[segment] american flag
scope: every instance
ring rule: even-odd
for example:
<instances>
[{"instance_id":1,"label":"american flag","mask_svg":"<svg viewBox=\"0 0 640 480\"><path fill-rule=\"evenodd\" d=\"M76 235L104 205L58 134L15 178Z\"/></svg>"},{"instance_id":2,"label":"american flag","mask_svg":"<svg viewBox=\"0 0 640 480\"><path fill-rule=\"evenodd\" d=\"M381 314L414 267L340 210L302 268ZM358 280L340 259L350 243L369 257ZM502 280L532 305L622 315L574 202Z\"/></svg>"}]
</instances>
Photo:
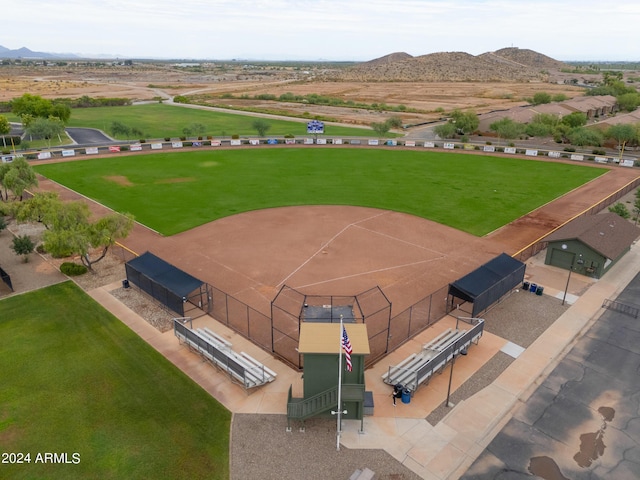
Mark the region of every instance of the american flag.
<instances>
[{"instance_id":1,"label":"american flag","mask_svg":"<svg viewBox=\"0 0 640 480\"><path fill-rule=\"evenodd\" d=\"M352 362L351 360L352 346L347 334L345 327L343 325L342 334L342 348L344 349L347 369L348 371L352 371Z\"/></svg>"}]
</instances>

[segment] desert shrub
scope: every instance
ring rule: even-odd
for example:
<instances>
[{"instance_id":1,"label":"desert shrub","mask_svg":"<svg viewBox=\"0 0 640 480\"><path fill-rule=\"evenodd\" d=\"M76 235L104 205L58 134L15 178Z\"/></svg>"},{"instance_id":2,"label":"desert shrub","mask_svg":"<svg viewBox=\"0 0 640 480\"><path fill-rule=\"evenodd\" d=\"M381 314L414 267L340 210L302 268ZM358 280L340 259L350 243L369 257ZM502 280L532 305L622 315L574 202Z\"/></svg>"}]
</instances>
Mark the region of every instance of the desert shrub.
<instances>
[{"instance_id":1,"label":"desert shrub","mask_svg":"<svg viewBox=\"0 0 640 480\"><path fill-rule=\"evenodd\" d=\"M45 248L44 245L45 244L40 243L42 244L38 244L36 248L36 252L40 254L45 254L47 253Z\"/></svg>"},{"instance_id":2,"label":"desert shrub","mask_svg":"<svg viewBox=\"0 0 640 480\"><path fill-rule=\"evenodd\" d=\"M87 267L83 265L71 262L63 262L60 267L60 271L64 274L68 276L76 276L84 274L87 272Z\"/></svg>"},{"instance_id":3,"label":"desert shrub","mask_svg":"<svg viewBox=\"0 0 640 480\"><path fill-rule=\"evenodd\" d=\"M296 137L292 134L286 134L285 133L284 138L294 138Z\"/></svg>"},{"instance_id":4,"label":"desert shrub","mask_svg":"<svg viewBox=\"0 0 640 480\"><path fill-rule=\"evenodd\" d=\"M606 155L606 152L604 150L594 149L593 151L592 149L592 154L597 155Z\"/></svg>"},{"instance_id":5,"label":"desert shrub","mask_svg":"<svg viewBox=\"0 0 640 480\"><path fill-rule=\"evenodd\" d=\"M170 137L166 137L165 136L164 141L168 142L172 140L171 139Z\"/></svg>"},{"instance_id":6,"label":"desert shrub","mask_svg":"<svg viewBox=\"0 0 640 480\"><path fill-rule=\"evenodd\" d=\"M238 139L240 138L239 134L234 134L230 137L233 139Z\"/></svg>"},{"instance_id":7,"label":"desert shrub","mask_svg":"<svg viewBox=\"0 0 640 480\"><path fill-rule=\"evenodd\" d=\"M121 151L128 151L130 147L127 145L122 145L121 147Z\"/></svg>"},{"instance_id":8,"label":"desert shrub","mask_svg":"<svg viewBox=\"0 0 640 480\"><path fill-rule=\"evenodd\" d=\"M183 142L186 141L186 136L183 136L179 137L181 142L182 140Z\"/></svg>"},{"instance_id":9,"label":"desert shrub","mask_svg":"<svg viewBox=\"0 0 640 480\"><path fill-rule=\"evenodd\" d=\"M566 147L565 146L564 151L569 152L575 152L576 150L575 148L571 147Z\"/></svg>"},{"instance_id":10,"label":"desert shrub","mask_svg":"<svg viewBox=\"0 0 640 480\"><path fill-rule=\"evenodd\" d=\"M146 139L139 139L139 143L146 143Z\"/></svg>"}]
</instances>

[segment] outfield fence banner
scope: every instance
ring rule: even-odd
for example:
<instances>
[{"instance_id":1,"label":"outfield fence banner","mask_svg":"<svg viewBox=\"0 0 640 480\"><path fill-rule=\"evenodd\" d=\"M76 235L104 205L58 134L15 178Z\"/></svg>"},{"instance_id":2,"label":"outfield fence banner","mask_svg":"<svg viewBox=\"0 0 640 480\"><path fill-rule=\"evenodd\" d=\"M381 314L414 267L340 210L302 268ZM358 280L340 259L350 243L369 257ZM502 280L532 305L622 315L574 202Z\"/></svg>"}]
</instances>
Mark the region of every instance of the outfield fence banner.
<instances>
[{"instance_id":1,"label":"outfield fence banner","mask_svg":"<svg viewBox=\"0 0 640 480\"><path fill-rule=\"evenodd\" d=\"M397 146L397 141L395 140L388 140L384 143L388 146Z\"/></svg>"},{"instance_id":2,"label":"outfield fence banner","mask_svg":"<svg viewBox=\"0 0 640 480\"><path fill-rule=\"evenodd\" d=\"M153 142L155 143L151 143L151 149L154 150L159 150L163 148L163 144L159 142Z\"/></svg>"},{"instance_id":3,"label":"outfield fence banner","mask_svg":"<svg viewBox=\"0 0 640 480\"><path fill-rule=\"evenodd\" d=\"M98 147L88 147L84 150L87 155L98 154Z\"/></svg>"},{"instance_id":4,"label":"outfield fence banner","mask_svg":"<svg viewBox=\"0 0 640 480\"><path fill-rule=\"evenodd\" d=\"M463 149L466 150L475 150L475 145L469 143L465 143L464 145L463 143Z\"/></svg>"},{"instance_id":5,"label":"outfield fence banner","mask_svg":"<svg viewBox=\"0 0 640 480\"><path fill-rule=\"evenodd\" d=\"M38 159L40 160L49 159L52 157L51 152L39 152L37 156Z\"/></svg>"},{"instance_id":6,"label":"outfield fence banner","mask_svg":"<svg viewBox=\"0 0 640 480\"><path fill-rule=\"evenodd\" d=\"M528 149L525 151L525 155L530 156L538 156L538 150L532 149Z\"/></svg>"},{"instance_id":7,"label":"outfield fence banner","mask_svg":"<svg viewBox=\"0 0 640 480\"><path fill-rule=\"evenodd\" d=\"M240 139L231 139L230 141L230 145L233 146L241 146L242 144L242 140Z\"/></svg>"},{"instance_id":8,"label":"outfield fence banner","mask_svg":"<svg viewBox=\"0 0 640 480\"><path fill-rule=\"evenodd\" d=\"M172 142L172 148L183 148L183 142L179 141L175 142Z\"/></svg>"},{"instance_id":9,"label":"outfield fence banner","mask_svg":"<svg viewBox=\"0 0 640 480\"><path fill-rule=\"evenodd\" d=\"M446 142L448 143L444 143L443 148L446 149L455 149L455 145L454 143Z\"/></svg>"},{"instance_id":10,"label":"outfield fence banner","mask_svg":"<svg viewBox=\"0 0 640 480\"><path fill-rule=\"evenodd\" d=\"M291 145L296 143L295 140L296 139L290 138L286 138L285 140L285 144L287 145Z\"/></svg>"},{"instance_id":11,"label":"outfield fence banner","mask_svg":"<svg viewBox=\"0 0 640 480\"><path fill-rule=\"evenodd\" d=\"M219 140L212 140L211 142L211 146L214 147L222 146L221 145L221 141Z\"/></svg>"},{"instance_id":12,"label":"outfield fence banner","mask_svg":"<svg viewBox=\"0 0 640 480\"><path fill-rule=\"evenodd\" d=\"M377 139L369 139L368 141L368 145L372 146L376 146L379 145L379 140Z\"/></svg>"},{"instance_id":13,"label":"outfield fence banner","mask_svg":"<svg viewBox=\"0 0 640 480\"><path fill-rule=\"evenodd\" d=\"M405 141L405 147L414 147L416 146L416 142L415 141L411 141L407 140L409 141Z\"/></svg>"},{"instance_id":14,"label":"outfield fence banner","mask_svg":"<svg viewBox=\"0 0 640 480\"><path fill-rule=\"evenodd\" d=\"M121 151L120 146L109 146L109 152L116 153Z\"/></svg>"},{"instance_id":15,"label":"outfield fence banner","mask_svg":"<svg viewBox=\"0 0 640 480\"><path fill-rule=\"evenodd\" d=\"M584 155L580 154L572 154L570 158L572 159L570 160L580 161L584 161Z\"/></svg>"},{"instance_id":16,"label":"outfield fence banner","mask_svg":"<svg viewBox=\"0 0 640 480\"><path fill-rule=\"evenodd\" d=\"M75 150L62 150L61 154L62 154L63 157L70 157L75 156Z\"/></svg>"},{"instance_id":17,"label":"outfield fence banner","mask_svg":"<svg viewBox=\"0 0 640 480\"><path fill-rule=\"evenodd\" d=\"M335 145L341 145L343 144L343 140L341 139L333 139L332 143Z\"/></svg>"},{"instance_id":18,"label":"outfield fence banner","mask_svg":"<svg viewBox=\"0 0 640 480\"><path fill-rule=\"evenodd\" d=\"M250 145L255 146L260 145L260 141L257 139L250 139L249 142Z\"/></svg>"},{"instance_id":19,"label":"outfield fence banner","mask_svg":"<svg viewBox=\"0 0 640 480\"><path fill-rule=\"evenodd\" d=\"M424 147L429 148L433 148L435 147L435 143L433 142L425 142L424 145Z\"/></svg>"},{"instance_id":20,"label":"outfield fence banner","mask_svg":"<svg viewBox=\"0 0 640 480\"><path fill-rule=\"evenodd\" d=\"M594 159L594 160L596 163L600 163L605 164L609 162L609 160L607 157L597 156Z\"/></svg>"},{"instance_id":21,"label":"outfield fence banner","mask_svg":"<svg viewBox=\"0 0 640 480\"><path fill-rule=\"evenodd\" d=\"M561 152L557 151L549 151L548 154L549 157L554 158L561 158Z\"/></svg>"},{"instance_id":22,"label":"outfield fence banner","mask_svg":"<svg viewBox=\"0 0 640 480\"><path fill-rule=\"evenodd\" d=\"M316 144L321 145L326 145L327 143L327 139L323 138L319 138L318 140L317 138Z\"/></svg>"},{"instance_id":23,"label":"outfield fence banner","mask_svg":"<svg viewBox=\"0 0 640 480\"><path fill-rule=\"evenodd\" d=\"M514 147L505 147L504 152L504 153L511 154L515 154L516 152L516 148Z\"/></svg>"},{"instance_id":24,"label":"outfield fence banner","mask_svg":"<svg viewBox=\"0 0 640 480\"><path fill-rule=\"evenodd\" d=\"M629 167L634 167L635 163L636 162L632 159L624 159L621 163L620 161L620 166Z\"/></svg>"},{"instance_id":25,"label":"outfield fence banner","mask_svg":"<svg viewBox=\"0 0 640 480\"><path fill-rule=\"evenodd\" d=\"M483 151L486 152L495 152L495 146L491 145L486 145L483 147Z\"/></svg>"},{"instance_id":26,"label":"outfield fence banner","mask_svg":"<svg viewBox=\"0 0 640 480\"><path fill-rule=\"evenodd\" d=\"M140 151L142 150L142 146L140 143L130 144L130 150L133 151Z\"/></svg>"},{"instance_id":27,"label":"outfield fence banner","mask_svg":"<svg viewBox=\"0 0 640 480\"><path fill-rule=\"evenodd\" d=\"M310 145L314 144L314 139L312 138L305 138L303 142L304 145Z\"/></svg>"}]
</instances>

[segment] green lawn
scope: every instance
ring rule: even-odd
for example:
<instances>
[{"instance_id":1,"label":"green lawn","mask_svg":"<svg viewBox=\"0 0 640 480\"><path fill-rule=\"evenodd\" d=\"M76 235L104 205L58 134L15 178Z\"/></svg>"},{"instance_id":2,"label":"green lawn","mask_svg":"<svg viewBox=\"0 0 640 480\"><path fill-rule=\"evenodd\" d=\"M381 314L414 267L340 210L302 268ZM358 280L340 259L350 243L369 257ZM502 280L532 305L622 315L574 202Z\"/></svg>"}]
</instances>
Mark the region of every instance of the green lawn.
<instances>
[{"instance_id":1,"label":"green lawn","mask_svg":"<svg viewBox=\"0 0 640 480\"><path fill-rule=\"evenodd\" d=\"M0 301L0 336L3 340L0 356L2 387L0 391L0 442L2 452L31 453L31 463L19 465L1 464L0 477L15 479L227 479L229 474L228 445L231 413L118 320L69 281L44 289ZM79 454L79 464L54 464L36 463L38 452L67 453L70 462L74 453Z\"/></svg>"},{"instance_id":2,"label":"green lawn","mask_svg":"<svg viewBox=\"0 0 640 480\"><path fill-rule=\"evenodd\" d=\"M257 131L251 126L257 117L252 116L205 110L156 103L150 104L116 107L108 107L73 109L67 127L85 127L96 128L109 133L111 122L118 121L132 128L134 127L143 132L147 139L170 137L177 138L183 135L183 129L195 123L200 123L206 127L205 134L217 137L237 134L243 136L257 136ZM282 136L290 134L300 137L306 136L306 122L297 122L264 118L270 126L266 136ZM325 125L325 136L376 136L372 129L365 129Z\"/></svg>"},{"instance_id":3,"label":"green lawn","mask_svg":"<svg viewBox=\"0 0 640 480\"><path fill-rule=\"evenodd\" d=\"M166 235L171 235L223 217L251 210L291 205L356 205L404 212L430 219L476 235L484 235L600 175L607 170L595 167L509 158L422 151L406 151L363 148L274 148L262 147L233 150L207 150L150 155L126 156L35 166L36 171L116 210L133 213L138 221ZM123 177L130 183L123 186Z\"/></svg>"}]
</instances>

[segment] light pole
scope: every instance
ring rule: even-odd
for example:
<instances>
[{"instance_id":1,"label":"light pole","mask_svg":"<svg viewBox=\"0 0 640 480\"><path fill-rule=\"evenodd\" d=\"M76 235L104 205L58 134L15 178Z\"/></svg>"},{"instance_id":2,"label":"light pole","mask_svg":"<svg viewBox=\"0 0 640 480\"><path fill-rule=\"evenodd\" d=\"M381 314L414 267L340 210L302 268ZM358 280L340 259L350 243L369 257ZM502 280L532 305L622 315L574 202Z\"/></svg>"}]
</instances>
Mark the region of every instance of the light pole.
<instances>
[{"instance_id":1,"label":"light pole","mask_svg":"<svg viewBox=\"0 0 640 480\"><path fill-rule=\"evenodd\" d=\"M567 280L563 297L562 304L564 306L565 302L570 281L572 272L574 267L574 265L576 262L576 257L574 253L570 267L568 276ZM578 262L577 260L578 265L583 263L582 256L581 252L578 256ZM566 248L566 245L562 245L563 249Z\"/></svg>"}]
</instances>

